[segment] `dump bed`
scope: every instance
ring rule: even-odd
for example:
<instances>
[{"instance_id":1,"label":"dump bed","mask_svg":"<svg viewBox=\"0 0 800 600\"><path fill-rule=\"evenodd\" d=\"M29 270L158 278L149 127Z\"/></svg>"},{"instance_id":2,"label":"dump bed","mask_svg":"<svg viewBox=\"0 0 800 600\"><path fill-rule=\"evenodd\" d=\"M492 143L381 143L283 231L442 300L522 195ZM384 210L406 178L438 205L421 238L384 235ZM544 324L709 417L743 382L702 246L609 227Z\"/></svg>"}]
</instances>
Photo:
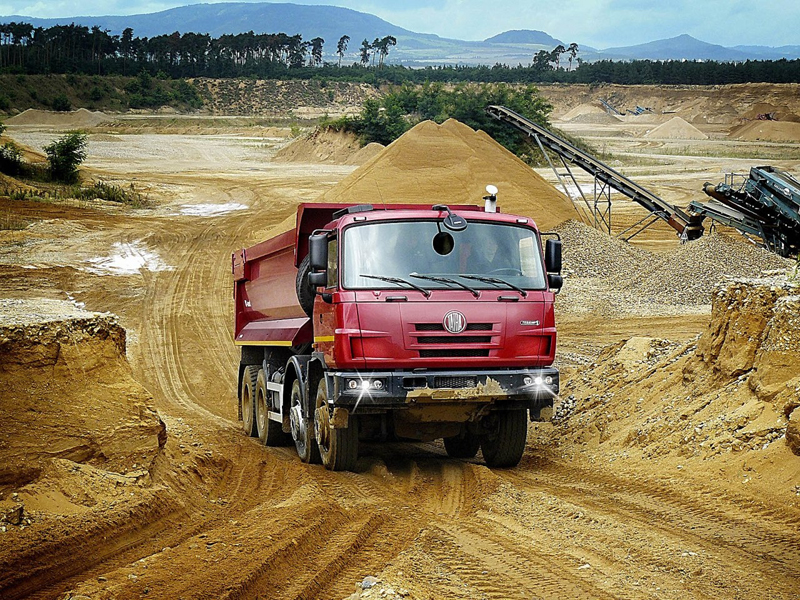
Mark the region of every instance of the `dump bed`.
<instances>
[{"instance_id":1,"label":"dump bed","mask_svg":"<svg viewBox=\"0 0 800 600\"><path fill-rule=\"evenodd\" d=\"M354 205L339 203L303 203L298 208L295 227L251 247L235 251L232 256L232 270L234 278L235 319L234 340L237 345L275 345L296 346L313 341L313 329L309 318L301 306L297 296L296 286L298 267L308 252L308 238L315 230L323 228L334 220L336 212ZM390 210L398 209L421 208L420 204L390 204L375 208ZM458 205L450 208L465 210L480 210L476 205Z\"/></svg>"}]
</instances>

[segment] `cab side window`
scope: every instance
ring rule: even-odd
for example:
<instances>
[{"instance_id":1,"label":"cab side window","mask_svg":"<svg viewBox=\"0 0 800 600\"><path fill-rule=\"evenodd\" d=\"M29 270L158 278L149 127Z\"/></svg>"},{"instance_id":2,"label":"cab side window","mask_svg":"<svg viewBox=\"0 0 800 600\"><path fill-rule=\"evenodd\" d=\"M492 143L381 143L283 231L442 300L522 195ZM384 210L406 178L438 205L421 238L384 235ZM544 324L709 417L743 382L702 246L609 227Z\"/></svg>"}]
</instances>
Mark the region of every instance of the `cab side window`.
<instances>
[{"instance_id":1,"label":"cab side window","mask_svg":"<svg viewBox=\"0 0 800 600\"><path fill-rule=\"evenodd\" d=\"M336 288L338 281L338 249L337 238L332 238L328 243L327 281L326 286L328 288Z\"/></svg>"}]
</instances>

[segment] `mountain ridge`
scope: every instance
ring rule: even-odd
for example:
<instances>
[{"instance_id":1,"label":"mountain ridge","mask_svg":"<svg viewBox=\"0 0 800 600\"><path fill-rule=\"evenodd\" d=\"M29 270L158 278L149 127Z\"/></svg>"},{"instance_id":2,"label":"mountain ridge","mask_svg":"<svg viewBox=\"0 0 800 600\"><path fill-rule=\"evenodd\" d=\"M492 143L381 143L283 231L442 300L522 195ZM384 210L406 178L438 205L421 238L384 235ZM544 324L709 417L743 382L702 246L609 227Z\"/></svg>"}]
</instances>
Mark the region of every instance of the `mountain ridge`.
<instances>
[{"instance_id":1,"label":"mountain ridge","mask_svg":"<svg viewBox=\"0 0 800 600\"><path fill-rule=\"evenodd\" d=\"M350 48L344 60L357 60L357 51L362 39L371 40L390 35L398 40L387 61L412 66L431 66L449 64L530 64L533 55L539 50L551 51L557 44L567 45L544 31L523 29L505 31L482 41L470 41L444 38L434 34L416 32L400 27L371 14L337 6L258 2L224 2L182 6L158 12L124 16L112 15L94 17L84 16L53 18L38 18L16 15L0 17L0 24L19 20L41 28L74 23L90 27L95 26L110 30L112 34L120 34L124 28L131 27L137 37L148 37L179 32L207 33L215 37L246 32L301 34L306 41L318 36L325 39L325 56L333 59L337 40L344 35L350 36ZM726 61L795 59L800 58L800 46L738 46L730 48L701 41L687 34L630 46L613 47L600 50L579 43L580 57L586 61L606 59L623 60L647 59L658 60L711 60Z\"/></svg>"}]
</instances>

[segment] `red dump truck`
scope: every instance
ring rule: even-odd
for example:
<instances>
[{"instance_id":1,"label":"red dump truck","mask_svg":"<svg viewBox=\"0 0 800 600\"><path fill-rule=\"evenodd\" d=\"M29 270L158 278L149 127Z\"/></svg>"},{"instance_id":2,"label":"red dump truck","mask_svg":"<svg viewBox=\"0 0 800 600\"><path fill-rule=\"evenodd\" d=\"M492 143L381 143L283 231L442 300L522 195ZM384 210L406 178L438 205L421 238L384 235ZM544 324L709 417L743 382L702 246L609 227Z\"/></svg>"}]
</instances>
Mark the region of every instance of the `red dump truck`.
<instances>
[{"instance_id":1,"label":"red dump truck","mask_svg":"<svg viewBox=\"0 0 800 600\"><path fill-rule=\"evenodd\" d=\"M295 229L233 254L235 313L234 341L242 349L238 375L239 413L246 433L269 445L294 445L303 462L321 462L331 470L354 470L361 441L431 441L442 437L449 456L474 458L480 447L488 467L516 466L525 451L528 417L538 420L541 408L551 405L559 389L559 372L552 366L556 345L554 295L561 288L561 241L546 238L546 251L542 253L543 236L530 218L498 213L494 195L489 195L484 206L300 204Z\"/></svg>"}]
</instances>

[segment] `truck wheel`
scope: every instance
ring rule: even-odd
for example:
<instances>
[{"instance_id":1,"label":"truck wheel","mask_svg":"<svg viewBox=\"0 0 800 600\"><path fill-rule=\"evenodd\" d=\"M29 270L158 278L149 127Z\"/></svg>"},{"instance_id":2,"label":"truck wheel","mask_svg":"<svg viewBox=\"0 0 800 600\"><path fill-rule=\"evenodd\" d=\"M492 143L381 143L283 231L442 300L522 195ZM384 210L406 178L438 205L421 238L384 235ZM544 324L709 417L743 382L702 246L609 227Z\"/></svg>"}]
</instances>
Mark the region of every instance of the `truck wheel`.
<instances>
[{"instance_id":1,"label":"truck wheel","mask_svg":"<svg viewBox=\"0 0 800 600\"><path fill-rule=\"evenodd\" d=\"M290 412L291 431L297 452L301 460L305 463L315 464L320 462L320 454L315 437L313 419L304 418L302 415L302 394L300 386L300 381L296 379L293 383L291 391L290 401L291 405Z\"/></svg>"},{"instance_id":2,"label":"truck wheel","mask_svg":"<svg viewBox=\"0 0 800 600\"><path fill-rule=\"evenodd\" d=\"M248 365L244 369L240 392L240 402L243 426L245 433L250 436L255 437L258 435L255 416L255 402L258 371L258 367L253 365Z\"/></svg>"},{"instance_id":3,"label":"truck wheel","mask_svg":"<svg viewBox=\"0 0 800 600\"><path fill-rule=\"evenodd\" d=\"M256 387L255 416L257 428L257 434L260 440L267 446L277 446L286 445L288 436L282 430L282 424L270 419L268 413L271 408L269 401L269 394L266 384L266 375L262 368L258 372Z\"/></svg>"},{"instance_id":4,"label":"truck wheel","mask_svg":"<svg viewBox=\"0 0 800 600\"><path fill-rule=\"evenodd\" d=\"M447 452L448 456L455 458L471 458L475 457L480 447L481 441L479 437L473 434L467 432L462 436L457 436L444 438L444 445Z\"/></svg>"},{"instance_id":5,"label":"truck wheel","mask_svg":"<svg viewBox=\"0 0 800 600\"><path fill-rule=\"evenodd\" d=\"M316 438L322 462L326 468L333 471L354 470L357 462L359 436L357 419L349 415L347 428L333 428L330 422L330 411L328 404L327 386L323 377L319 382L316 395L315 426Z\"/></svg>"},{"instance_id":6,"label":"truck wheel","mask_svg":"<svg viewBox=\"0 0 800 600\"><path fill-rule=\"evenodd\" d=\"M310 256L307 255L299 264L296 279L296 294L301 307L308 316L312 316L315 297L314 290L308 280L308 275L310 271Z\"/></svg>"},{"instance_id":7,"label":"truck wheel","mask_svg":"<svg viewBox=\"0 0 800 600\"><path fill-rule=\"evenodd\" d=\"M491 432L482 438L481 445L484 458L488 467L512 467L518 464L524 452L526 442L528 425L526 410L511 410L509 411L499 411L487 417L494 422Z\"/></svg>"}]
</instances>

